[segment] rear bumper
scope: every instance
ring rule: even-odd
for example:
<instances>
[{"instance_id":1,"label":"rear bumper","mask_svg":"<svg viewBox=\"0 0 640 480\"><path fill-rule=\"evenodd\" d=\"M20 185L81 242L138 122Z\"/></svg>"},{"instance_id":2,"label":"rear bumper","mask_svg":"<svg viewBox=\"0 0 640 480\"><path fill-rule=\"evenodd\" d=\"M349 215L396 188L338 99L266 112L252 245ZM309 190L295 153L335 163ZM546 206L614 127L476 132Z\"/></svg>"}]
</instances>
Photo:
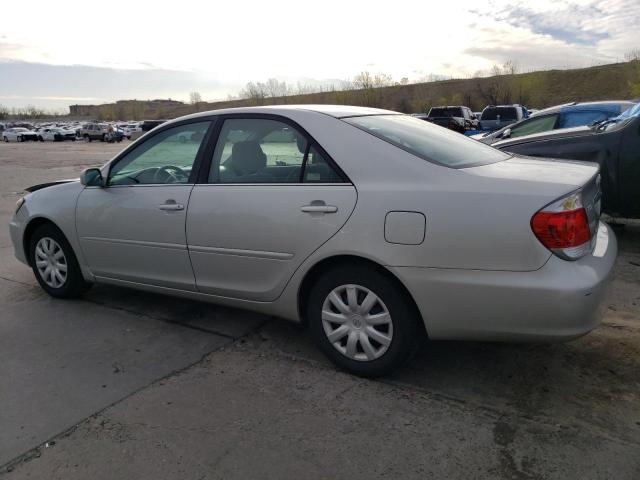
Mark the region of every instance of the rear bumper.
<instances>
[{"instance_id":1,"label":"rear bumper","mask_svg":"<svg viewBox=\"0 0 640 480\"><path fill-rule=\"evenodd\" d=\"M597 326L600 321L600 304L606 290L607 281L614 264L617 253L617 242L613 232L607 225L600 223L596 245L592 253L575 262L569 262L552 255L544 266L537 271L521 272L395 267L390 268L405 284L413 296L423 317L429 336L433 339L523 341L562 341L578 337L587 333Z\"/></svg>"}]
</instances>

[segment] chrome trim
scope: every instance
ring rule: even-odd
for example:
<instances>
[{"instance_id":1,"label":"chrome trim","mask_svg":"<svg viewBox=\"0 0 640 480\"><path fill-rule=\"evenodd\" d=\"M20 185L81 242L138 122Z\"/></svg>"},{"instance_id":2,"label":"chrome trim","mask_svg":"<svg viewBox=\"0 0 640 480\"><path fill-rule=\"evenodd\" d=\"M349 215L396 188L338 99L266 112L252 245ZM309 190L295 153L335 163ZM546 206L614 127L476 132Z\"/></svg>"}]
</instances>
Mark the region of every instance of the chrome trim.
<instances>
[{"instance_id":1,"label":"chrome trim","mask_svg":"<svg viewBox=\"0 0 640 480\"><path fill-rule=\"evenodd\" d=\"M158 248L182 250L187 250L187 246L179 244L155 242L134 240L122 239L116 239L100 237L80 237L80 241L87 241L92 242L116 244L131 245L150 247L154 248Z\"/></svg>"},{"instance_id":2,"label":"chrome trim","mask_svg":"<svg viewBox=\"0 0 640 480\"><path fill-rule=\"evenodd\" d=\"M189 245L189 251L200 253L206 253L228 255L278 260L289 260L295 256L291 253L248 250L216 247L199 246Z\"/></svg>"}]
</instances>

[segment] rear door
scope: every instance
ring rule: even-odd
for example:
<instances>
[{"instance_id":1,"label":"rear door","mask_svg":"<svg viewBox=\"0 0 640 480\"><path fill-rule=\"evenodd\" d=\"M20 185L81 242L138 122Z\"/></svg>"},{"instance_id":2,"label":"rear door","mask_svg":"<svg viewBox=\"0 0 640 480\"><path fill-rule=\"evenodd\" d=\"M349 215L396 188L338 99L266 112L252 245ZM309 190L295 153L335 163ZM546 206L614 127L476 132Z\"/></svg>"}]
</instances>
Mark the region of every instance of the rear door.
<instances>
[{"instance_id":1,"label":"rear door","mask_svg":"<svg viewBox=\"0 0 640 480\"><path fill-rule=\"evenodd\" d=\"M296 269L306 257L339 231L353 210L357 196L355 188L328 156L300 127L281 117L260 115L242 116L226 116L219 128L218 139L211 153L211 165L207 177L194 187L189 204L186 229L190 255L199 291L215 295L259 301L271 301L278 297Z\"/></svg>"}]
</instances>

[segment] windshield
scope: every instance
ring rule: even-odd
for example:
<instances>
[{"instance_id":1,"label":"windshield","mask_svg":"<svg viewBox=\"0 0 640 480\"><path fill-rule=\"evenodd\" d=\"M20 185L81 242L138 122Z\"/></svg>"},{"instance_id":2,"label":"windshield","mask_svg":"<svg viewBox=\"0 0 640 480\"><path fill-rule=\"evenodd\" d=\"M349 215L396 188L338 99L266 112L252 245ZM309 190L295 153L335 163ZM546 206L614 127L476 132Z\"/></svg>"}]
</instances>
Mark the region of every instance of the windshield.
<instances>
[{"instance_id":1,"label":"windshield","mask_svg":"<svg viewBox=\"0 0 640 480\"><path fill-rule=\"evenodd\" d=\"M626 110L616 118L619 119L623 119L632 117L640 115L640 103L639 103L635 105Z\"/></svg>"},{"instance_id":2,"label":"windshield","mask_svg":"<svg viewBox=\"0 0 640 480\"><path fill-rule=\"evenodd\" d=\"M596 130L601 131L605 131L614 129L622 125L627 123L626 120L633 118L640 117L640 103L639 103L628 109L621 114L616 117L600 122L595 125Z\"/></svg>"},{"instance_id":3,"label":"windshield","mask_svg":"<svg viewBox=\"0 0 640 480\"><path fill-rule=\"evenodd\" d=\"M436 107L431 109L428 116L431 117L463 117L462 109L458 108L444 108Z\"/></svg>"},{"instance_id":4,"label":"windshield","mask_svg":"<svg viewBox=\"0 0 640 480\"><path fill-rule=\"evenodd\" d=\"M375 115L368 116L345 118L343 120L385 141L428 161L447 167L458 168L476 166L493 163L508 159L511 155L455 132L420 120L410 116L400 115Z\"/></svg>"},{"instance_id":5,"label":"windshield","mask_svg":"<svg viewBox=\"0 0 640 480\"><path fill-rule=\"evenodd\" d=\"M517 120L517 115L515 107L489 107L484 110L481 117L481 120L496 120L499 115L501 120Z\"/></svg>"}]
</instances>

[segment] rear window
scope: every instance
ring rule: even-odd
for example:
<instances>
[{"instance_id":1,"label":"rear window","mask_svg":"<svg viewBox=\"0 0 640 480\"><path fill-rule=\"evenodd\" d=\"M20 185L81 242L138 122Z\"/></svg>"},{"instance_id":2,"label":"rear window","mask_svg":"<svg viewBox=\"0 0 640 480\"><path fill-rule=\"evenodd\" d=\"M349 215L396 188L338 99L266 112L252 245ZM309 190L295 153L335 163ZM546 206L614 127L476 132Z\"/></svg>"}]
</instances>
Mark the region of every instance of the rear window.
<instances>
[{"instance_id":1,"label":"rear window","mask_svg":"<svg viewBox=\"0 0 640 480\"><path fill-rule=\"evenodd\" d=\"M517 113L515 107L489 107L484 110L482 114L481 120L497 120L498 115L500 116L500 120L517 120Z\"/></svg>"},{"instance_id":2,"label":"rear window","mask_svg":"<svg viewBox=\"0 0 640 480\"><path fill-rule=\"evenodd\" d=\"M455 132L420 120L410 116L400 115L376 115L345 118L343 120L383 140L430 162L453 168L471 167L493 163L508 159L511 155Z\"/></svg>"},{"instance_id":3,"label":"rear window","mask_svg":"<svg viewBox=\"0 0 640 480\"><path fill-rule=\"evenodd\" d=\"M447 108L433 107L429 113L429 117L462 117L464 116L461 108Z\"/></svg>"}]
</instances>

